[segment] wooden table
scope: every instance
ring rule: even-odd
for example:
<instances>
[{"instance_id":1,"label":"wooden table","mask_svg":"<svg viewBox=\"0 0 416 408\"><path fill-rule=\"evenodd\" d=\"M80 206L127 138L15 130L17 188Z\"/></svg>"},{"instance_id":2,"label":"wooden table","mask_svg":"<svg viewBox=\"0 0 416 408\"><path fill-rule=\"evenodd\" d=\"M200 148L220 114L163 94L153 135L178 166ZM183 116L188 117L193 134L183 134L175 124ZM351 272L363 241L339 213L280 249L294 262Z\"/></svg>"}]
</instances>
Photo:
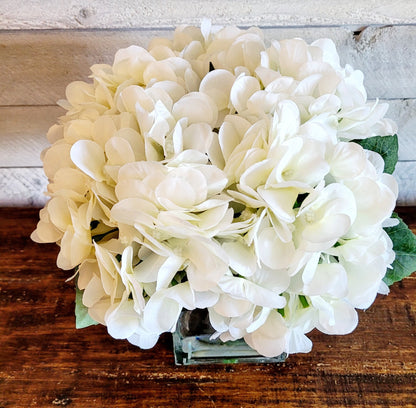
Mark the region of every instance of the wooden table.
<instances>
[{"instance_id":1,"label":"wooden table","mask_svg":"<svg viewBox=\"0 0 416 408\"><path fill-rule=\"evenodd\" d=\"M76 331L74 319L74 282L64 282L71 275L55 267L57 249L55 245L37 245L28 238L39 218L36 209L0 209L0 408L13 407L52 407L57 406L80 407L271 407L416 407L416 275L392 286L390 296L379 296L369 310L359 312L360 324L352 334L345 336L327 336L315 331L311 335L314 346L310 354L293 355L282 365L240 364L178 367L174 365L170 335L163 335L155 349L143 351L124 341L113 340L102 325ZM399 208L400 215L416 230L415 208Z\"/></svg>"}]
</instances>

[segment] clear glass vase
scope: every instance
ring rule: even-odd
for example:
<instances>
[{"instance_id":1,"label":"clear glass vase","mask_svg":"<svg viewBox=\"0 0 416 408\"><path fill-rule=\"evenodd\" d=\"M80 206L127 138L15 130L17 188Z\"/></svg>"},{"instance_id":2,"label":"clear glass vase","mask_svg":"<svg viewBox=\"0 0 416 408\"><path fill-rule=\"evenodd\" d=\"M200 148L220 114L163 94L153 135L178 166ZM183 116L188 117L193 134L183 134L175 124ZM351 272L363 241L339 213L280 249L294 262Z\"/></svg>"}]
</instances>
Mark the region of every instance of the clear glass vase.
<instances>
[{"instance_id":1,"label":"clear glass vase","mask_svg":"<svg viewBox=\"0 0 416 408\"><path fill-rule=\"evenodd\" d=\"M207 309L196 309L191 311L183 310L179 318L176 330L173 334L173 343L175 362L178 365L210 364L253 363L280 363L286 360L287 356L285 352L276 357L267 358L261 355L247 345L243 339L235 341L222 342L220 339L210 339L215 330L210 325Z\"/></svg>"}]
</instances>

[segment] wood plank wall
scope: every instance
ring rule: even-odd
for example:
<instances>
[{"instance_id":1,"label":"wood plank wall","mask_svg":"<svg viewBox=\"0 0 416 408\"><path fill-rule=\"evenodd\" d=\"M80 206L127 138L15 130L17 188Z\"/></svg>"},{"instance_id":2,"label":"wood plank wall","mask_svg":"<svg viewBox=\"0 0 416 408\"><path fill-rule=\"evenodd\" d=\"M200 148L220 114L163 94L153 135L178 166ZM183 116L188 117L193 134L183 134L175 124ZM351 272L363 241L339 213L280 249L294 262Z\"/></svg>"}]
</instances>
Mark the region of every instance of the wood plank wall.
<instances>
[{"instance_id":1,"label":"wood plank wall","mask_svg":"<svg viewBox=\"0 0 416 408\"><path fill-rule=\"evenodd\" d=\"M40 153L48 144L45 136L47 129L65 112L55 104L57 100L64 98L66 85L73 80L88 80L89 68L93 63L111 63L116 50L134 44L145 46L155 36L170 37L175 25L184 23L199 24L202 17L208 17L216 24L258 25L264 29L266 40L301 37L308 41L327 36L335 41L343 64L348 63L363 71L369 98L379 98L391 104L387 116L396 121L399 127L399 162L395 173L400 186L399 205L416 205L416 0L383 1L364 1L352 0L345 2L322 0L311 2L307 0L270 2L266 7L263 1L163 0L142 1L124 0L117 2L102 1L60 0L2 0L0 4L0 57L2 74L0 78L0 206L42 206L45 201L44 191L47 183L41 167Z\"/></svg>"}]
</instances>

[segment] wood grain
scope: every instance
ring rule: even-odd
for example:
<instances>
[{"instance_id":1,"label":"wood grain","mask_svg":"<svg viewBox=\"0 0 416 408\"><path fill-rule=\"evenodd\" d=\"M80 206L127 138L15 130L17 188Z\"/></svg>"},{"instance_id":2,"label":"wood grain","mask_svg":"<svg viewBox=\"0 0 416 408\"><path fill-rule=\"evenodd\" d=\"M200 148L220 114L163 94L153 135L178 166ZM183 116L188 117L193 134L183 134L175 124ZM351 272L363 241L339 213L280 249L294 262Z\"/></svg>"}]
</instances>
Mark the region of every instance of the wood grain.
<instances>
[{"instance_id":1,"label":"wood grain","mask_svg":"<svg viewBox=\"0 0 416 408\"><path fill-rule=\"evenodd\" d=\"M384 101L389 103L389 108L386 117L387 117L395 121L398 127L399 145L399 160L416 160L416 135L415 131L416 127L416 99L401 99L397 100L392 100Z\"/></svg>"},{"instance_id":2,"label":"wood grain","mask_svg":"<svg viewBox=\"0 0 416 408\"><path fill-rule=\"evenodd\" d=\"M25 167L42 166L40 155L41 151L50 145L46 138L46 134L49 127L56 123L59 116L65 114L64 110L57 106L20 106L16 107L0 107L0 167Z\"/></svg>"},{"instance_id":3,"label":"wood grain","mask_svg":"<svg viewBox=\"0 0 416 408\"><path fill-rule=\"evenodd\" d=\"M24 0L1 0L0 26L8 29L81 28L109 28L170 26L178 24L199 24L201 17L210 18L217 24L301 25L325 25L356 24L362 25L371 23L383 24L411 23L415 21L415 11L413 1L403 0L380 0L370 2L355 0L334 3L323 0L299 0L295 2L288 0L269 2L266 8L262 0L248 0L244 1L234 0L194 0L190 2L186 0L140 0L140 8L135 0L121 0L116 2L97 0L32 0L28 2Z\"/></svg>"},{"instance_id":4,"label":"wood grain","mask_svg":"<svg viewBox=\"0 0 416 408\"><path fill-rule=\"evenodd\" d=\"M89 67L96 63L111 63L117 49L134 44L146 46L151 38L157 36L168 37L172 36L172 31L153 28L146 30L62 30L0 31L0 59L2 63L2 74L0 85L0 106L21 105L53 105L65 95L65 88L68 83L75 80L86 80L90 72ZM329 37L335 41L343 64L348 63L364 72L366 87L370 98L416 98L416 75L413 63L416 59L416 25L376 26L358 30L349 26L335 27L285 27L263 29L267 40L301 37L310 42L318 38Z\"/></svg>"},{"instance_id":5,"label":"wood grain","mask_svg":"<svg viewBox=\"0 0 416 408\"><path fill-rule=\"evenodd\" d=\"M399 192L398 205L408 206L412 206L416 205L416 161L403 161L396 164L395 172L393 173L398 183L399 188Z\"/></svg>"},{"instance_id":6,"label":"wood grain","mask_svg":"<svg viewBox=\"0 0 416 408\"><path fill-rule=\"evenodd\" d=\"M123 341L112 340L102 325L75 331L74 316L74 288L72 282L64 282L70 273L58 270L55 265L57 249L54 245L39 245L30 241L29 235L37 223L37 211L33 209L22 210L3 208L0 212L0 251L2 258L0 271L0 407L51 407L55 406L82 407L249 407L363 407L415 407L416 361L415 357L416 339L415 319L416 276L411 277L393 286L388 296L379 296L369 310L360 312L360 322L356 331L346 336L327 336L317 332L310 334L315 346L310 354L290 356L286 363L279 365L215 365L195 367L174 367L170 335L164 335L154 349L143 351ZM415 208L398 209L416 231Z\"/></svg>"},{"instance_id":7,"label":"wood grain","mask_svg":"<svg viewBox=\"0 0 416 408\"><path fill-rule=\"evenodd\" d=\"M19 207L41 207L46 203L47 197L43 194L45 193L48 181L45 175L42 168L0 168L0 206Z\"/></svg>"}]
</instances>

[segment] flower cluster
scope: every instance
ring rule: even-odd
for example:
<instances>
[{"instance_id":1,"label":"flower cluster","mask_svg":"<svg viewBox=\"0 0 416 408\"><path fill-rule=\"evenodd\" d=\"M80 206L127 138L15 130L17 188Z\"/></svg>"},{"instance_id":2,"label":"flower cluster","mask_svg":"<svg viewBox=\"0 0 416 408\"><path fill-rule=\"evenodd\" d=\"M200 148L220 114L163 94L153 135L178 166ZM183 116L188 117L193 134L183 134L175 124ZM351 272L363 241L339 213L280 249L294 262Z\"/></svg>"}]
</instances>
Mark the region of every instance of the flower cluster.
<instances>
[{"instance_id":1,"label":"flower cluster","mask_svg":"<svg viewBox=\"0 0 416 408\"><path fill-rule=\"evenodd\" d=\"M109 334L147 349L153 346L162 332L174 331L181 309L207 308L216 336L225 341L243 338L249 346L266 356L310 351L312 345L306 334L315 328L327 334L347 334L357 326L357 309L369 308L378 293L389 292L382 280L395 257L385 226L392 225L391 215L397 198L397 185L392 175L384 173L384 160L379 154L363 148L357 141L373 136L394 134L396 125L384 117L388 106L377 102L367 102L362 73L348 65L341 67L334 43L326 38L309 44L300 39L273 41L267 47L260 29L215 28L205 21L201 28L185 26L176 29L172 39L154 39L147 50L136 45L117 51L113 65L95 65L91 67L93 83L75 82L66 88L66 100L60 103L68 111L47 134L52 146L43 153L44 170L50 181L47 193L50 197L32 237L36 242L57 242L60 247L57 265L66 270L77 268L77 285L83 292L82 302L94 320L107 326Z\"/></svg>"}]
</instances>

